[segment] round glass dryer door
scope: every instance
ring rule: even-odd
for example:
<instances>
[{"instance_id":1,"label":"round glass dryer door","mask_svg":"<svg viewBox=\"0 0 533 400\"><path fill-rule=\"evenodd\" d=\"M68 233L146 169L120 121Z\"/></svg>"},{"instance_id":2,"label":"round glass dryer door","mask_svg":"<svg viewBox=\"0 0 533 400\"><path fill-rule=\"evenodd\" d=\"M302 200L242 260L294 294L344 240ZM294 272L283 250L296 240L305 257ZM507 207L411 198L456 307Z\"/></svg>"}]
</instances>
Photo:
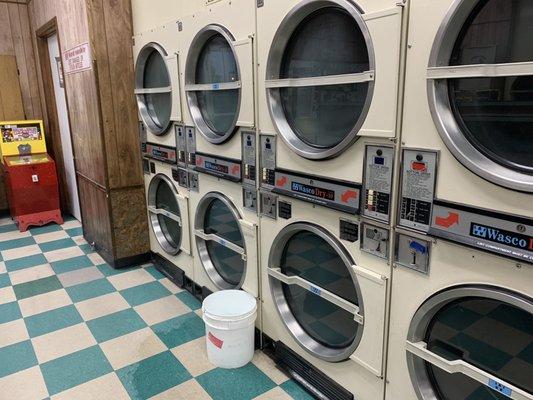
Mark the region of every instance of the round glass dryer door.
<instances>
[{"instance_id":1,"label":"round glass dryer door","mask_svg":"<svg viewBox=\"0 0 533 400\"><path fill-rule=\"evenodd\" d=\"M500 185L523 191L533 192L533 42L529 39L533 31L533 2L514 0L458 1L440 30L435 43L428 73L431 105L435 121L441 135L452 153L467 167L482 177Z\"/></svg>"},{"instance_id":2,"label":"round glass dryer door","mask_svg":"<svg viewBox=\"0 0 533 400\"><path fill-rule=\"evenodd\" d=\"M326 231L315 225L304 223L296 223L287 226L280 232L272 244L269 261L269 282L272 295L282 320L294 338L303 348L316 357L331 362L345 361L355 350L361 339L363 328L362 324L363 306L360 290L352 268L354 263L350 256L340 243Z\"/></svg>"},{"instance_id":3,"label":"round glass dryer door","mask_svg":"<svg viewBox=\"0 0 533 400\"><path fill-rule=\"evenodd\" d=\"M138 106L142 120L149 130L156 135L161 135L168 131L170 124L171 113L172 107L172 92L170 76L165 58L167 54L163 48L155 43L149 43L140 51L135 68L135 91L137 98Z\"/></svg>"},{"instance_id":4,"label":"round glass dryer door","mask_svg":"<svg viewBox=\"0 0 533 400\"><path fill-rule=\"evenodd\" d=\"M180 208L176 197L178 193L169 178L162 174L157 174L150 183L148 193L148 208L151 226L157 240L165 252L169 254L174 255L179 252L182 238L182 228Z\"/></svg>"},{"instance_id":5,"label":"round glass dryer door","mask_svg":"<svg viewBox=\"0 0 533 400\"><path fill-rule=\"evenodd\" d=\"M216 286L221 289L239 289L244 282L246 273L245 252L245 240L239 222L240 218L239 213L229 199L221 193L213 192L204 195L197 208L195 222L195 232L198 251L201 261L209 277Z\"/></svg>"},{"instance_id":6,"label":"round glass dryer door","mask_svg":"<svg viewBox=\"0 0 533 400\"><path fill-rule=\"evenodd\" d=\"M209 141L216 144L221 143L229 139L235 131L240 107L241 86L239 68L232 43L234 39L229 32L217 25L209 25L200 31L193 40L187 59L185 75L186 83L187 100L190 112L199 131Z\"/></svg>"},{"instance_id":7,"label":"round glass dryer door","mask_svg":"<svg viewBox=\"0 0 533 400\"><path fill-rule=\"evenodd\" d=\"M268 104L274 124L288 146L300 156L311 159L334 158L354 142L369 109L373 90L373 54L368 31L359 11L351 2L343 0L313 0L299 3L282 22L275 36L268 58L266 83Z\"/></svg>"},{"instance_id":8,"label":"round glass dryer door","mask_svg":"<svg viewBox=\"0 0 533 400\"><path fill-rule=\"evenodd\" d=\"M512 399L533 399L533 299L492 287L461 287L442 292L429 299L416 313L411 324L407 346L410 374L420 399L427 400Z\"/></svg>"}]
</instances>

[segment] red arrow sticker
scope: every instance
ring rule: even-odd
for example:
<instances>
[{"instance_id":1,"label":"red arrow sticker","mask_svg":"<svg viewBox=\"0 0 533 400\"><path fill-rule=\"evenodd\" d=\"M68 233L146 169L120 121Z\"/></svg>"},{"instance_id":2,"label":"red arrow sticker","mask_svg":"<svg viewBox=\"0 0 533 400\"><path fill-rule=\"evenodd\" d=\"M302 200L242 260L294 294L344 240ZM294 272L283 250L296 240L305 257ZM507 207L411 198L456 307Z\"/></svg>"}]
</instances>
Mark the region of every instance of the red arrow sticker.
<instances>
[{"instance_id":1,"label":"red arrow sticker","mask_svg":"<svg viewBox=\"0 0 533 400\"><path fill-rule=\"evenodd\" d=\"M237 175L240 171L240 165L234 165L232 168L232 173L233 175Z\"/></svg>"},{"instance_id":2,"label":"red arrow sticker","mask_svg":"<svg viewBox=\"0 0 533 400\"><path fill-rule=\"evenodd\" d=\"M454 225L459 223L459 214L455 213L449 212L447 217L441 217L437 216L435 219L435 224L437 225L445 228L449 228Z\"/></svg>"},{"instance_id":3,"label":"red arrow sticker","mask_svg":"<svg viewBox=\"0 0 533 400\"><path fill-rule=\"evenodd\" d=\"M197 157L196 162L197 165L200 166L203 164L203 158L201 157Z\"/></svg>"},{"instance_id":4,"label":"red arrow sticker","mask_svg":"<svg viewBox=\"0 0 533 400\"><path fill-rule=\"evenodd\" d=\"M357 192L352 190L348 190L342 194L341 197L341 201L344 203L348 203L349 200L353 198L354 199L358 198L357 197Z\"/></svg>"},{"instance_id":5,"label":"red arrow sticker","mask_svg":"<svg viewBox=\"0 0 533 400\"><path fill-rule=\"evenodd\" d=\"M210 332L208 334L209 341L218 348L221 349L223 345L223 341L215 336Z\"/></svg>"},{"instance_id":6,"label":"red arrow sticker","mask_svg":"<svg viewBox=\"0 0 533 400\"><path fill-rule=\"evenodd\" d=\"M281 178L276 181L276 186L278 186L283 187L287 182L287 178L286 176L282 176Z\"/></svg>"}]
</instances>

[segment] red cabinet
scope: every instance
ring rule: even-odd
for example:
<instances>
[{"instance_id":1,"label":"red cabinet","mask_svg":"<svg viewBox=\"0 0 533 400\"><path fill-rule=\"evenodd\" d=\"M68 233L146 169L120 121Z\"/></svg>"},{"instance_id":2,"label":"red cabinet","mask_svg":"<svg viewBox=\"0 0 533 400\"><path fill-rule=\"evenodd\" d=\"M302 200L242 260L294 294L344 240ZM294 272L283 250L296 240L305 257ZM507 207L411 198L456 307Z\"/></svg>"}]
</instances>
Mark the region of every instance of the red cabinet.
<instances>
[{"instance_id":1,"label":"red cabinet","mask_svg":"<svg viewBox=\"0 0 533 400\"><path fill-rule=\"evenodd\" d=\"M8 156L4 157L3 167L11 216L17 222L21 232L25 231L30 226L40 226L52 222L62 224L63 220L60 212L58 184L55 163L47 154L35 154L26 156Z\"/></svg>"}]
</instances>

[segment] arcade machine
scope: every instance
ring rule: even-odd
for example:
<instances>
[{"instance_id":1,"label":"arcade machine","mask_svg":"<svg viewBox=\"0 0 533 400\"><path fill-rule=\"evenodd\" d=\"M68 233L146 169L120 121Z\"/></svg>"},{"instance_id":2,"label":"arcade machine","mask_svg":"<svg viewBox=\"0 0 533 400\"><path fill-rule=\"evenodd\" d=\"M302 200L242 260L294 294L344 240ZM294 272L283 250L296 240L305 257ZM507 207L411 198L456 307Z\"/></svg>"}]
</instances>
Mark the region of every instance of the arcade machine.
<instances>
[{"instance_id":1,"label":"arcade machine","mask_svg":"<svg viewBox=\"0 0 533 400\"><path fill-rule=\"evenodd\" d=\"M42 121L34 120L30 121L16 121L0 122L1 139L0 148L4 176L11 217L18 225L19 229L22 233L27 230L29 226L40 226L53 222L62 224L63 220L60 209L58 183L55 162L47 153L43 125Z\"/></svg>"}]
</instances>

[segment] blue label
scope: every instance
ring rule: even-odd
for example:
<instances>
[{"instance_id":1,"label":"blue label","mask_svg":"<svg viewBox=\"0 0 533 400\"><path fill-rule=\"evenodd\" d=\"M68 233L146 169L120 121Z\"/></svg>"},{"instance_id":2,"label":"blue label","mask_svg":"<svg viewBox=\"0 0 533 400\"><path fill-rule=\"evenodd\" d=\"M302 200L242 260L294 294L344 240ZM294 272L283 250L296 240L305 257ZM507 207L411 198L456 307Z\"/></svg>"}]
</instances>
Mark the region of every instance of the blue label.
<instances>
[{"instance_id":1,"label":"blue label","mask_svg":"<svg viewBox=\"0 0 533 400\"><path fill-rule=\"evenodd\" d=\"M218 84L213 84L212 87L213 90L218 90L220 87L220 85Z\"/></svg>"},{"instance_id":2,"label":"blue label","mask_svg":"<svg viewBox=\"0 0 533 400\"><path fill-rule=\"evenodd\" d=\"M319 296L321 296L321 291L318 287L310 286L310 291L315 294Z\"/></svg>"},{"instance_id":3,"label":"blue label","mask_svg":"<svg viewBox=\"0 0 533 400\"><path fill-rule=\"evenodd\" d=\"M496 381L492 379L489 379L488 386L494 390L508 397L512 397L512 390L499 382Z\"/></svg>"},{"instance_id":4,"label":"blue label","mask_svg":"<svg viewBox=\"0 0 533 400\"><path fill-rule=\"evenodd\" d=\"M410 244L410 248L416 252L421 254L425 254L427 249L426 246L415 241L412 241Z\"/></svg>"}]
</instances>

